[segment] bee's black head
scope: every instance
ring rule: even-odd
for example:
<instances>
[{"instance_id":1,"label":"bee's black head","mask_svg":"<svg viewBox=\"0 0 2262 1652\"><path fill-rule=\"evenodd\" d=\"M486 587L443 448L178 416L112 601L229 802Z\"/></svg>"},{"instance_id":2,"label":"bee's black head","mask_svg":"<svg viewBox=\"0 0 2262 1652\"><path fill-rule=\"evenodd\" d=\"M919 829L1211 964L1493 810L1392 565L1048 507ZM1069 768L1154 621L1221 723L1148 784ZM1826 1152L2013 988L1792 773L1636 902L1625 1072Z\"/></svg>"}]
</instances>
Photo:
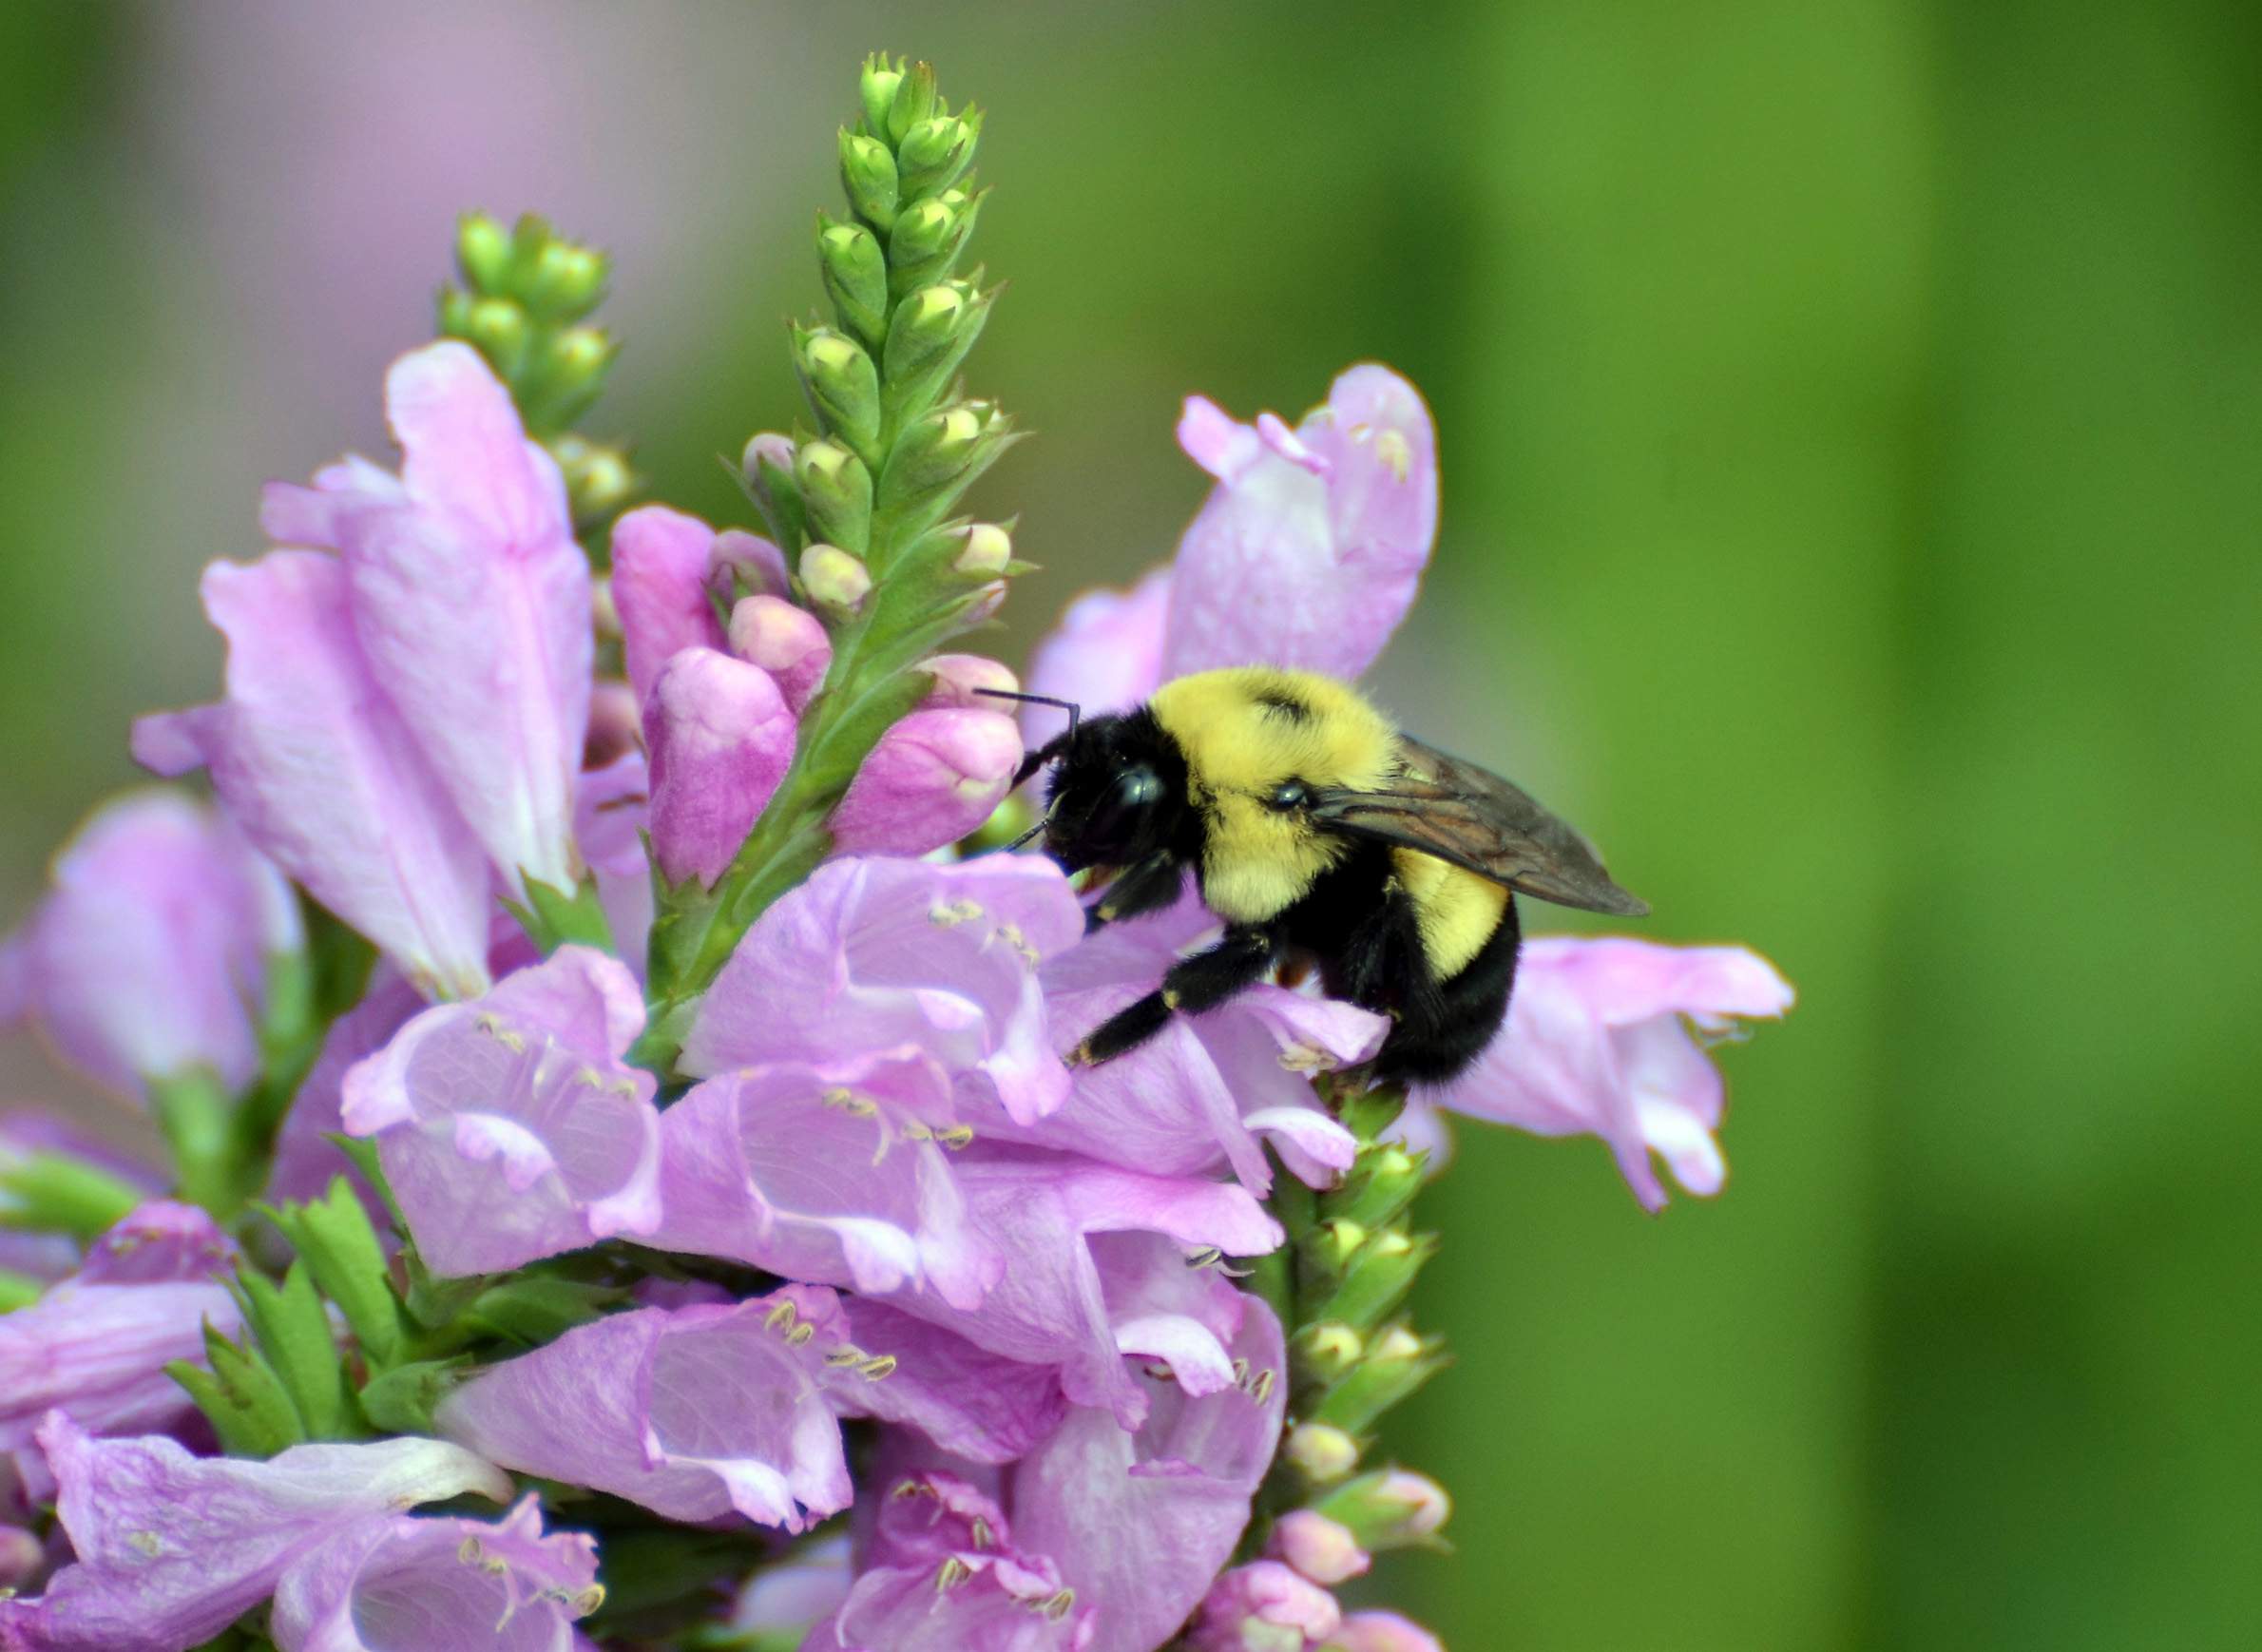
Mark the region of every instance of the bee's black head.
<instances>
[{"instance_id":1,"label":"bee's black head","mask_svg":"<svg viewBox=\"0 0 2262 1652\"><path fill-rule=\"evenodd\" d=\"M1064 869L1128 865L1173 844L1180 836L1188 806L1186 762L1176 742L1165 734L1152 714L1143 707L1129 713L1088 719L1060 743L1049 787L1045 837L1047 850Z\"/></svg>"}]
</instances>

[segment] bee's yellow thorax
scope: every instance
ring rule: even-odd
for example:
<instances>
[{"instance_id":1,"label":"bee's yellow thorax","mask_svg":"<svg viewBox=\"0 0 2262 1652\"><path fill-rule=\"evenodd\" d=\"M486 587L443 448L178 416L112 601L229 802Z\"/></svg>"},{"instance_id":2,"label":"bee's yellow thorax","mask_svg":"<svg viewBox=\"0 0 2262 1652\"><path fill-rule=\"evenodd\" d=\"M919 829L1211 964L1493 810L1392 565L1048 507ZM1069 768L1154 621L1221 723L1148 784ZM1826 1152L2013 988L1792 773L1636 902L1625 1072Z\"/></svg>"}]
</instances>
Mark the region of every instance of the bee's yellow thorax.
<instances>
[{"instance_id":1,"label":"bee's yellow thorax","mask_svg":"<svg viewBox=\"0 0 2262 1652\"><path fill-rule=\"evenodd\" d=\"M1212 910L1230 922L1263 922L1294 903L1343 854L1343 843L1266 804L1275 788L1294 778L1311 786L1378 790L1393 772L1397 734L1388 720L1351 687L1323 675L1267 667L1234 667L1200 673L1168 682L1151 698L1151 710L1187 758L1190 796L1208 826L1201 874L1202 893Z\"/></svg>"}]
</instances>

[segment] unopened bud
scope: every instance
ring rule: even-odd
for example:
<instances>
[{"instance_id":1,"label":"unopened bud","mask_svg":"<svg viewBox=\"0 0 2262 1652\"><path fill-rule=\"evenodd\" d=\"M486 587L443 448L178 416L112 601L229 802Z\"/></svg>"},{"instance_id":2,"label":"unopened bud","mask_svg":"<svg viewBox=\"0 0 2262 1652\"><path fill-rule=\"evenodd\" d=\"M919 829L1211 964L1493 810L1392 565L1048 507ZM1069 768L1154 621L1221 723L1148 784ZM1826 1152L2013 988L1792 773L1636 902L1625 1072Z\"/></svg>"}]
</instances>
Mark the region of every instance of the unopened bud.
<instances>
[{"instance_id":1,"label":"unopened bud","mask_svg":"<svg viewBox=\"0 0 2262 1652\"><path fill-rule=\"evenodd\" d=\"M840 136L840 162L843 185L853 211L883 235L893 227L900 192L894 158L884 143L845 129Z\"/></svg>"},{"instance_id":2,"label":"unopened bud","mask_svg":"<svg viewBox=\"0 0 2262 1652\"><path fill-rule=\"evenodd\" d=\"M1335 1632L1325 1640L1320 1652L1444 1652L1443 1644L1434 1635L1399 1614L1386 1611L1366 1611L1348 1615Z\"/></svg>"},{"instance_id":3,"label":"unopened bud","mask_svg":"<svg viewBox=\"0 0 2262 1652\"><path fill-rule=\"evenodd\" d=\"M1018 691L1019 680L1010 668L987 657L959 654L941 654L929 657L920 666L931 677L933 685L923 704L930 707L950 706L1010 715L1006 701L996 696Z\"/></svg>"},{"instance_id":4,"label":"unopened bud","mask_svg":"<svg viewBox=\"0 0 2262 1652\"><path fill-rule=\"evenodd\" d=\"M516 375L524 365L530 335L529 320L523 307L508 298L484 298L471 304L467 315L465 336L479 349L498 375L508 380Z\"/></svg>"},{"instance_id":5,"label":"unopened bud","mask_svg":"<svg viewBox=\"0 0 2262 1652\"><path fill-rule=\"evenodd\" d=\"M860 80L860 98L869 129L873 136L885 137L890 108L903 75L899 62L891 62L885 53L870 55L864 60Z\"/></svg>"},{"instance_id":6,"label":"unopened bud","mask_svg":"<svg viewBox=\"0 0 2262 1652\"><path fill-rule=\"evenodd\" d=\"M842 445L828 440L806 443L796 451L794 473L807 520L807 531L813 539L826 541L860 555L868 544L872 497L872 475L863 461Z\"/></svg>"},{"instance_id":7,"label":"unopened bud","mask_svg":"<svg viewBox=\"0 0 2262 1652\"><path fill-rule=\"evenodd\" d=\"M1319 1511L1346 1527L1362 1547L1373 1552L1425 1543L1444 1525L1450 1512L1450 1499L1443 1488L1424 1474L1403 1470L1390 1470L1359 1477L1335 1489L1318 1506Z\"/></svg>"},{"instance_id":8,"label":"unopened bud","mask_svg":"<svg viewBox=\"0 0 2262 1652\"><path fill-rule=\"evenodd\" d=\"M1002 575L1013 558L1011 537L1005 528L995 524L975 523L963 529L963 546L952 564L955 571L980 577Z\"/></svg>"},{"instance_id":9,"label":"unopened bud","mask_svg":"<svg viewBox=\"0 0 2262 1652\"><path fill-rule=\"evenodd\" d=\"M1332 1383L1353 1368L1365 1352L1360 1335L1351 1326L1330 1322L1309 1326L1299 1333L1295 1350L1301 1370L1319 1382Z\"/></svg>"},{"instance_id":10,"label":"unopened bud","mask_svg":"<svg viewBox=\"0 0 2262 1652\"><path fill-rule=\"evenodd\" d=\"M828 430L851 446L869 452L878 437L881 414L877 371L863 348L846 334L828 328L795 331L795 354L804 386L814 410Z\"/></svg>"},{"instance_id":11,"label":"unopened bud","mask_svg":"<svg viewBox=\"0 0 2262 1652\"><path fill-rule=\"evenodd\" d=\"M1402 1326L1394 1326L1371 1340L1364 1358L1334 1380L1313 1412L1314 1418L1361 1433L1370 1429L1383 1414L1412 1394L1447 1363L1438 1342L1418 1337Z\"/></svg>"},{"instance_id":12,"label":"unopened bud","mask_svg":"<svg viewBox=\"0 0 2262 1652\"><path fill-rule=\"evenodd\" d=\"M1281 1449L1282 1455L1311 1481L1323 1484L1340 1479L1356 1466L1360 1453L1359 1442L1345 1431L1331 1424L1307 1422L1298 1424L1289 1431Z\"/></svg>"},{"instance_id":13,"label":"unopened bud","mask_svg":"<svg viewBox=\"0 0 2262 1652\"><path fill-rule=\"evenodd\" d=\"M820 683L831 661L832 644L821 624L806 610L771 594L757 594L742 599L732 610L727 635L733 653L770 673L790 707L798 713Z\"/></svg>"},{"instance_id":14,"label":"unopened bud","mask_svg":"<svg viewBox=\"0 0 2262 1652\"><path fill-rule=\"evenodd\" d=\"M621 509L635 492L639 483L625 451L615 444L593 443L569 432L555 437L548 444L567 487L571 513L577 524L594 523L610 517Z\"/></svg>"},{"instance_id":15,"label":"unopened bud","mask_svg":"<svg viewBox=\"0 0 2262 1652\"><path fill-rule=\"evenodd\" d=\"M1352 1258L1367 1241L1369 1232L1363 1224L1346 1220L1326 1221L1309 1231L1298 1241L1307 1264L1317 1273L1329 1278L1338 1278L1345 1273Z\"/></svg>"},{"instance_id":16,"label":"unopened bud","mask_svg":"<svg viewBox=\"0 0 2262 1652\"><path fill-rule=\"evenodd\" d=\"M929 368L959 343L969 317L978 314L976 295L968 283L954 280L928 285L910 296L899 306L891 324L885 354L888 375L892 384Z\"/></svg>"},{"instance_id":17,"label":"unopened bud","mask_svg":"<svg viewBox=\"0 0 2262 1652\"><path fill-rule=\"evenodd\" d=\"M510 232L498 221L486 213L472 212L460 217L456 240L456 259L465 278L477 291L493 292L502 289L508 277L512 249Z\"/></svg>"},{"instance_id":18,"label":"unopened bud","mask_svg":"<svg viewBox=\"0 0 2262 1652\"><path fill-rule=\"evenodd\" d=\"M820 606L845 613L853 613L872 587L871 573L862 559L835 546L820 542L809 545L803 551L798 566L799 579L811 601Z\"/></svg>"},{"instance_id":19,"label":"unopened bud","mask_svg":"<svg viewBox=\"0 0 2262 1652\"><path fill-rule=\"evenodd\" d=\"M942 116L925 120L905 133L898 145L897 158L904 195L913 198L942 190L957 180L971 160L979 130L979 118Z\"/></svg>"},{"instance_id":20,"label":"unopened bud","mask_svg":"<svg viewBox=\"0 0 2262 1652\"><path fill-rule=\"evenodd\" d=\"M899 73L886 115L884 135L891 142L900 144L908 133L934 114L938 106L936 77L930 64L919 60ZM875 135L882 129L875 124Z\"/></svg>"},{"instance_id":21,"label":"unopened bud","mask_svg":"<svg viewBox=\"0 0 2262 1652\"><path fill-rule=\"evenodd\" d=\"M593 249L553 237L545 239L519 286L520 296L533 311L552 320L572 320L588 313L603 298L607 260Z\"/></svg>"},{"instance_id":22,"label":"unopened bud","mask_svg":"<svg viewBox=\"0 0 2262 1652\"><path fill-rule=\"evenodd\" d=\"M861 223L836 221L825 219L817 236L821 274L842 325L875 350L884 342L888 325L889 269L887 259L872 231Z\"/></svg>"},{"instance_id":23,"label":"unopened bud","mask_svg":"<svg viewBox=\"0 0 2262 1652\"><path fill-rule=\"evenodd\" d=\"M1395 1143L1379 1143L1361 1150L1342 1186L1326 1196L1325 1208L1332 1216L1356 1221L1371 1228L1386 1224L1403 1213L1421 1187L1426 1171L1426 1156L1415 1155Z\"/></svg>"},{"instance_id":24,"label":"unopened bud","mask_svg":"<svg viewBox=\"0 0 2262 1652\"><path fill-rule=\"evenodd\" d=\"M1435 1250L1434 1237L1410 1238L1400 1230L1390 1230L1376 1235L1357 1251L1344 1270L1342 1282L1326 1309L1328 1316L1364 1329L1378 1324L1401 1305L1422 1265Z\"/></svg>"},{"instance_id":25,"label":"unopened bud","mask_svg":"<svg viewBox=\"0 0 2262 1652\"><path fill-rule=\"evenodd\" d=\"M805 541L806 521L797 483L794 480L795 446L791 438L776 432L758 432L748 440L741 454L741 473L746 490L763 514L775 541L789 553Z\"/></svg>"},{"instance_id":26,"label":"unopened bud","mask_svg":"<svg viewBox=\"0 0 2262 1652\"><path fill-rule=\"evenodd\" d=\"M1267 1552L1281 1560L1313 1583L1332 1586L1367 1572L1372 1559L1358 1544L1353 1534L1346 1527L1315 1510L1298 1509L1282 1516L1274 1527Z\"/></svg>"}]
</instances>

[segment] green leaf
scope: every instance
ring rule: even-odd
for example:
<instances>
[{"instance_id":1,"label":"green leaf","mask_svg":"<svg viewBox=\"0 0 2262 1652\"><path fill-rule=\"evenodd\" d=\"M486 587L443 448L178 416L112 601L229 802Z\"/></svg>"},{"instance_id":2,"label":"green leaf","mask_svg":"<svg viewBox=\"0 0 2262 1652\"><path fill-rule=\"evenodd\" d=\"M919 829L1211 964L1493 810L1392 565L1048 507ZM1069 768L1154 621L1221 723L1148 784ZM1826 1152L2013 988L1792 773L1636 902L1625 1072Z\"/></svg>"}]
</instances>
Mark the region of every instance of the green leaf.
<instances>
[{"instance_id":1,"label":"green leaf","mask_svg":"<svg viewBox=\"0 0 2262 1652\"><path fill-rule=\"evenodd\" d=\"M250 1182L248 1168L241 1157L232 1101L210 1070L199 1067L149 1083L151 1104L172 1152L182 1196L223 1220L236 1215Z\"/></svg>"},{"instance_id":2,"label":"green leaf","mask_svg":"<svg viewBox=\"0 0 2262 1652\"><path fill-rule=\"evenodd\" d=\"M523 904L507 899L503 902L529 938L546 956L566 944L580 944L611 953L616 948L593 876L585 876L570 894L530 878L524 883L527 899Z\"/></svg>"},{"instance_id":3,"label":"green leaf","mask_svg":"<svg viewBox=\"0 0 2262 1652\"><path fill-rule=\"evenodd\" d=\"M399 1301L392 1286L387 1259L357 1195L343 1175L335 1178L322 1200L268 1211L311 1271L321 1292L342 1311L373 1370L382 1370L403 1358L408 1333Z\"/></svg>"},{"instance_id":4,"label":"green leaf","mask_svg":"<svg viewBox=\"0 0 2262 1652\"><path fill-rule=\"evenodd\" d=\"M566 1331L603 1316L606 1311L626 1301L628 1293L622 1288L537 1274L509 1277L484 1290L470 1306L465 1316L474 1328L530 1347L549 1342Z\"/></svg>"},{"instance_id":5,"label":"green leaf","mask_svg":"<svg viewBox=\"0 0 2262 1652\"><path fill-rule=\"evenodd\" d=\"M101 1234L128 1213L144 1197L140 1190L90 1162L61 1152L36 1151L0 1160L0 1227L68 1234L84 1242Z\"/></svg>"},{"instance_id":6,"label":"green leaf","mask_svg":"<svg viewBox=\"0 0 2262 1652\"><path fill-rule=\"evenodd\" d=\"M0 1316L35 1302L45 1293L45 1283L35 1277L10 1270L0 1269Z\"/></svg>"},{"instance_id":7,"label":"green leaf","mask_svg":"<svg viewBox=\"0 0 2262 1652\"><path fill-rule=\"evenodd\" d=\"M303 1260L292 1264L279 1287L259 1274L243 1271L232 1285L257 1346L294 1404L307 1438L351 1440L361 1433L327 1310Z\"/></svg>"},{"instance_id":8,"label":"green leaf","mask_svg":"<svg viewBox=\"0 0 2262 1652\"><path fill-rule=\"evenodd\" d=\"M457 1354L446 1358L403 1364L375 1376L358 1391L359 1409L372 1428L388 1434L431 1434L433 1431L432 1416L438 1405L469 1371L470 1355Z\"/></svg>"}]
</instances>

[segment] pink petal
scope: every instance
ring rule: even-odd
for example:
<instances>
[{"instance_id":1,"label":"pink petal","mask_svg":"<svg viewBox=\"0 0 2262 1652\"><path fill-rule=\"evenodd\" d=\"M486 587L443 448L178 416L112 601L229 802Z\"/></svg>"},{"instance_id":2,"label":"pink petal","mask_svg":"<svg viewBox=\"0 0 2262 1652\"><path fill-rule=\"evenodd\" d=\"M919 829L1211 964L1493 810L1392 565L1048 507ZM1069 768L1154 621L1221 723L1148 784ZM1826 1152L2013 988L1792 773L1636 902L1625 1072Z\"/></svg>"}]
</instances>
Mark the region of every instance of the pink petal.
<instances>
[{"instance_id":1,"label":"pink petal","mask_svg":"<svg viewBox=\"0 0 2262 1652\"><path fill-rule=\"evenodd\" d=\"M1437 492L1434 431L1427 409L1411 386L1386 368L1366 364L1344 373L1331 389L1330 401L1291 433L1275 419L1256 432L1226 425L1214 408L1190 406L1180 435L1192 455L1221 479L1181 542L1174 567L1162 678L1227 665L1272 663L1355 678L1371 663L1409 608L1436 532Z\"/></svg>"},{"instance_id":2,"label":"pink petal","mask_svg":"<svg viewBox=\"0 0 2262 1652\"><path fill-rule=\"evenodd\" d=\"M349 1068L342 1083L342 1121L349 1133L375 1137L384 1169L426 1264L444 1277L502 1270L623 1233L647 1235L660 1225L660 1127L652 1077L621 1060L642 1027L641 993L623 964L585 948L568 945L541 965L517 972L481 1000L431 1008L409 1022L380 1051Z\"/></svg>"},{"instance_id":3,"label":"pink petal","mask_svg":"<svg viewBox=\"0 0 2262 1652\"><path fill-rule=\"evenodd\" d=\"M626 671L640 703L646 700L668 660L681 649L693 646L720 650L724 645L723 629L709 595L710 556L717 535L703 521L665 507L646 506L622 515L613 526L611 591L622 624Z\"/></svg>"},{"instance_id":4,"label":"pink petal","mask_svg":"<svg viewBox=\"0 0 2262 1652\"><path fill-rule=\"evenodd\" d=\"M448 1397L436 1417L441 1433L512 1470L613 1492L671 1519L700 1524L732 1516L798 1531L847 1506L853 1492L827 1390L870 1388L873 1380L852 1367L832 1368L828 1357L850 1345L849 1328L831 1291L798 1286L732 1305L639 1310L576 1328L544 1347L495 1366Z\"/></svg>"},{"instance_id":5,"label":"pink petal","mask_svg":"<svg viewBox=\"0 0 2262 1652\"><path fill-rule=\"evenodd\" d=\"M508 1477L454 1445L405 1437L366 1444L297 1446L264 1462L196 1458L168 1438L96 1441L59 1414L41 1427L40 1441L60 1488L59 1511L76 1557L35 1601L0 1602L0 1645L21 1632L31 1645L77 1652L173 1652L214 1636L240 1613L264 1601L287 1568L361 1523L422 1503L471 1492L499 1500L510 1494Z\"/></svg>"},{"instance_id":6,"label":"pink petal","mask_svg":"<svg viewBox=\"0 0 2262 1652\"><path fill-rule=\"evenodd\" d=\"M201 588L207 614L228 639L227 699L217 706L140 720L134 737L137 755L170 760L192 744L233 817L255 843L310 893L386 951L423 989L467 996L485 988L489 877L479 848L414 739L379 689L355 633L344 568L327 554L281 550L248 566L216 562L205 570Z\"/></svg>"},{"instance_id":7,"label":"pink petal","mask_svg":"<svg viewBox=\"0 0 2262 1652\"><path fill-rule=\"evenodd\" d=\"M731 652L769 673L796 718L821 683L833 655L830 638L816 616L778 596L758 594L743 598L731 612L728 638Z\"/></svg>"},{"instance_id":8,"label":"pink petal","mask_svg":"<svg viewBox=\"0 0 2262 1652\"><path fill-rule=\"evenodd\" d=\"M1018 1459L1047 1435L1065 1412L1065 1400L1053 1369L1002 1358L949 1332L922 1321L877 1299L852 1297L843 1301L854 1344L872 1354L894 1358L895 1370L882 1381L840 1388L833 1393L834 1406L847 1415L867 1415L916 1429L951 1455L975 1463L1004 1463Z\"/></svg>"},{"instance_id":9,"label":"pink petal","mask_svg":"<svg viewBox=\"0 0 2262 1652\"><path fill-rule=\"evenodd\" d=\"M795 717L766 671L719 652L693 646L670 658L646 703L645 723L650 760L651 827L654 853L664 874L674 881L694 875L711 883L734 858L791 760L797 730Z\"/></svg>"},{"instance_id":10,"label":"pink petal","mask_svg":"<svg viewBox=\"0 0 2262 1652\"><path fill-rule=\"evenodd\" d=\"M1127 709L1147 698L1161 682L1172 582L1170 567L1150 570L1130 591L1097 589L1077 598L1033 654L1027 691L1078 704L1087 717ZM1026 706L1021 716L1028 743L1033 749L1065 729L1064 715L1052 707Z\"/></svg>"},{"instance_id":11,"label":"pink petal","mask_svg":"<svg viewBox=\"0 0 2262 1652\"><path fill-rule=\"evenodd\" d=\"M836 848L843 854L921 855L948 845L981 826L1003 799L1023 756L1022 743L1014 720L1001 711L947 707L915 710L890 728L865 761L830 822Z\"/></svg>"},{"instance_id":12,"label":"pink petal","mask_svg":"<svg viewBox=\"0 0 2262 1652\"><path fill-rule=\"evenodd\" d=\"M473 348L449 339L402 355L389 369L385 387L388 421L403 451L402 481L417 504L443 509L463 518L484 540L526 552L561 536L570 539L565 491L556 468L540 448L528 442L510 394Z\"/></svg>"}]
</instances>

